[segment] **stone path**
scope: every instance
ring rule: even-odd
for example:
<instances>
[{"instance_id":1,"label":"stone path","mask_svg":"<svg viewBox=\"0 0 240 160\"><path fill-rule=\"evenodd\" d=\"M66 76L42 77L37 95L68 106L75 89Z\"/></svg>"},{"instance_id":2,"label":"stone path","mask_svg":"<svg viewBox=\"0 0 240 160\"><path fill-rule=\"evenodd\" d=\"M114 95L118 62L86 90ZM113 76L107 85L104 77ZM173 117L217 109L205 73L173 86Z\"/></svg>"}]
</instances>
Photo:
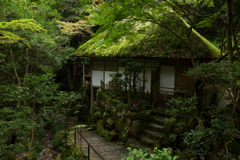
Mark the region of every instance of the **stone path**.
<instances>
[{"instance_id":1,"label":"stone path","mask_svg":"<svg viewBox=\"0 0 240 160\"><path fill-rule=\"evenodd\" d=\"M105 141L105 139L97 134L96 131L81 131L81 133L84 137L93 147L105 160L120 160L124 157L127 157L129 151L122 145L117 142L109 142ZM80 136L81 135L77 134L77 144L80 148L80 144L85 155L88 155L88 146L84 139L80 138ZM97 154L91 149L90 150L90 160L101 160Z\"/></svg>"}]
</instances>

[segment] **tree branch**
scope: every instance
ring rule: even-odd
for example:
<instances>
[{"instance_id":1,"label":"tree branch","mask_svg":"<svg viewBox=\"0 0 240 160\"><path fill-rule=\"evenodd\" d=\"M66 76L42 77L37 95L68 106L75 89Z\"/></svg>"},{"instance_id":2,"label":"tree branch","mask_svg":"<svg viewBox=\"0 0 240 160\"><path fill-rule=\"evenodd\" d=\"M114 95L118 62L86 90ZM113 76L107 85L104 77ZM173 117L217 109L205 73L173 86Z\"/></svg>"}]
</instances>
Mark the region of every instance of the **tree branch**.
<instances>
[{"instance_id":1,"label":"tree branch","mask_svg":"<svg viewBox=\"0 0 240 160\"><path fill-rule=\"evenodd\" d=\"M71 40L71 38L79 34L80 33L76 33L72 35L71 35L68 40L60 44L52 50L49 52L52 53L53 52L63 45L67 43ZM92 27L93 26L90 26L85 28L81 31L84 31Z\"/></svg>"}]
</instances>

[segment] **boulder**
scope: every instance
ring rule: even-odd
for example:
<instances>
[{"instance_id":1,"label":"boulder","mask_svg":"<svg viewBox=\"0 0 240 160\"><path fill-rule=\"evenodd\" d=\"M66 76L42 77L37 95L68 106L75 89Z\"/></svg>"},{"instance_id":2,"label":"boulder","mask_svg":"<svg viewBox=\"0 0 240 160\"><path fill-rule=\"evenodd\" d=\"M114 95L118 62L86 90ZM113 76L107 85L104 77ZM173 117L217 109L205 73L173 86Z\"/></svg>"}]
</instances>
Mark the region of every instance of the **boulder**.
<instances>
[{"instance_id":1,"label":"boulder","mask_svg":"<svg viewBox=\"0 0 240 160\"><path fill-rule=\"evenodd\" d=\"M127 142L128 138L129 138L128 134L124 131L123 131L119 133L119 140L123 142Z\"/></svg>"},{"instance_id":2,"label":"boulder","mask_svg":"<svg viewBox=\"0 0 240 160\"><path fill-rule=\"evenodd\" d=\"M103 124L103 120L98 120L97 123L96 127L97 131L97 132L100 136L104 130Z\"/></svg>"},{"instance_id":3,"label":"boulder","mask_svg":"<svg viewBox=\"0 0 240 160\"><path fill-rule=\"evenodd\" d=\"M125 118L125 126L130 125L131 125L132 121L130 118L126 117Z\"/></svg>"},{"instance_id":4,"label":"boulder","mask_svg":"<svg viewBox=\"0 0 240 160\"><path fill-rule=\"evenodd\" d=\"M132 126L129 133L129 136L134 137L132 138L137 139L139 135L139 134L142 130L142 123L138 120L134 120L132 124Z\"/></svg>"},{"instance_id":5,"label":"boulder","mask_svg":"<svg viewBox=\"0 0 240 160\"><path fill-rule=\"evenodd\" d=\"M105 139L108 141L117 140L119 136L118 137L118 132L117 134L115 130L110 131L112 132L107 132L105 136Z\"/></svg>"},{"instance_id":6,"label":"boulder","mask_svg":"<svg viewBox=\"0 0 240 160\"><path fill-rule=\"evenodd\" d=\"M187 151L187 149L183 151L182 151L177 159L178 160L190 160L194 158L192 157L191 157Z\"/></svg>"},{"instance_id":7,"label":"boulder","mask_svg":"<svg viewBox=\"0 0 240 160\"><path fill-rule=\"evenodd\" d=\"M106 128L107 124L107 121L109 117L109 114L106 112L104 112L103 115L103 124Z\"/></svg>"},{"instance_id":8,"label":"boulder","mask_svg":"<svg viewBox=\"0 0 240 160\"><path fill-rule=\"evenodd\" d=\"M114 121L117 117L117 109L115 108L113 108L111 114L112 119L114 119Z\"/></svg>"},{"instance_id":9,"label":"boulder","mask_svg":"<svg viewBox=\"0 0 240 160\"><path fill-rule=\"evenodd\" d=\"M123 122L121 117L118 117L115 121L115 130L119 132L119 133L123 131L124 129L124 122Z\"/></svg>"},{"instance_id":10,"label":"boulder","mask_svg":"<svg viewBox=\"0 0 240 160\"><path fill-rule=\"evenodd\" d=\"M187 121L187 125L186 123L187 129L188 131L193 130L194 130L198 123L197 119L191 116Z\"/></svg>"},{"instance_id":11,"label":"boulder","mask_svg":"<svg viewBox=\"0 0 240 160\"><path fill-rule=\"evenodd\" d=\"M139 120L144 119L144 113L142 112L139 113L135 112L130 112L126 114L126 118L127 117L134 120Z\"/></svg>"},{"instance_id":12,"label":"boulder","mask_svg":"<svg viewBox=\"0 0 240 160\"><path fill-rule=\"evenodd\" d=\"M168 119L168 123L165 122L164 124L164 128L165 136L168 137L173 131L175 121L176 123L176 118L174 117L172 117Z\"/></svg>"},{"instance_id":13,"label":"boulder","mask_svg":"<svg viewBox=\"0 0 240 160\"><path fill-rule=\"evenodd\" d=\"M107 120L106 127L110 129L113 129L114 127L114 120L110 117L108 117Z\"/></svg>"}]
</instances>

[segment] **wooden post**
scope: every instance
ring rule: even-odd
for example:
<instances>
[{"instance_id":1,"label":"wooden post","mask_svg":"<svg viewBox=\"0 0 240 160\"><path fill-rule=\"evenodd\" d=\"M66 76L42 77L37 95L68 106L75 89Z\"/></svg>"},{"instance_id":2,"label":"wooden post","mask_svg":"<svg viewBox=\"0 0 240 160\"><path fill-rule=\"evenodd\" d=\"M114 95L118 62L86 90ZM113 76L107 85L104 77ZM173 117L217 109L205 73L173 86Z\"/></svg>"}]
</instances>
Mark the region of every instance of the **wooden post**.
<instances>
[{"instance_id":1,"label":"wooden post","mask_svg":"<svg viewBox=\"0 0 240 160\"><path fill-rule=\"evenodd\" d=\"M92 76L93 78L93 73L92 72L93 66L91 65L93 65L92 61L92 57L90 61L91 73L91 106L90 111L92 118L94 116L93 113L93 106L92 108L93 104L93 80Z\"/></svg>"},{"instance_id":2,"label":"wooden post","mask_svg":"<svg viewBox=\"0 0 240 160\"><path fill-rule=\"evenodd\" d=\"M150 102L150 106L152 106L152 95L153 91L151 89L150 95L150 99L149 97Z\"/></svg>"},{"instance_id":3,"label":"wooden post","mask_svg":"<svg viewBox=\"0 0 240 160\"><path fill-rule=\"evenodd\" d=\"M155 87L154 91L155 89L154 94L154 106L156 109L157 105L157 98L158 92L157 85L155 85L154 89Z\"/></svg>"},{"instance_id":4,"label":"wooden post","mask_svg":"<svg viewBox=\"0 0 240 160\"><path fill-rule=\"evenodd\" d=\"M91 84L91 109L90 110L92 118L94 116L93 113L93 86Z\"/></svg>"},{"instance_id":5,"label":"wooden post","mask_svg":"<svg viewBox=\"0 0 240 160\"><path fill-rule=\"evenodd\" d=\"M147 95L146 99L149 100L148 98L149 94L147 89L146 97Z\"/></svg>"},{"instance_id":6,"label":"wooden post","mask_svg":"<svg viewBox=\"0 0 240 160\"><path fill-rule=\"evenodd\" d=\"M166 102L167 98L167 91L164 91L164 99Z\"/></svg>"},{"instance_id":7,"label":"wooden post","mask_svg":"<svg viewBox=\"0 0 240 160\"><path fill-rule=\"evenodd\" d=\"M146 69L144 67L143 72L143 85L142 98L145 92L145 75Z\"/></svg>"},{"instance_id":8,"label":"wooden post","mask_svg":"<svg viewBox=\"0 0 240 160\"><path fill-rule=\"evenodd\" d=\"M83 86L85 86L85 71L84 58L83 61Z\"/></svg>"}]
</instances>

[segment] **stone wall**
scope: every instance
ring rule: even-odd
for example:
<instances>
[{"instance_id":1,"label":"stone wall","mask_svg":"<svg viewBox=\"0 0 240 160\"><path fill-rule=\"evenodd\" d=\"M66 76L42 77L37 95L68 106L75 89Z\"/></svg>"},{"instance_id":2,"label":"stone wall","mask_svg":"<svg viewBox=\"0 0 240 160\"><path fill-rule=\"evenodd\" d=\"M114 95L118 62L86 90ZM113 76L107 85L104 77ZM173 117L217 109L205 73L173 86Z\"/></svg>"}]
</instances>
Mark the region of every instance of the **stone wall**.
<instances>
[{"instance_id":1,"label":"stone wall","mask_svg":"<svg viewBox=\"0 0 240 160\"><path fill-rule=\"evenodd\" d=\"M125 143L130 137L136 139L138 139L139 134L140 134L144 127L145 123L147 123L150 118L150 111L145 110L141 112L134 112L129 109L125 109L127 108L123 106L125 105L120 105L118 104L123 102L119 102L115 99L112 99L110 95L105 91L102 91L100 88L97 93L97 101L93 103L94 117L90 118L89 117L89 122L96 123L96 129L99 135L103 136L107 140L111 141L112 140L117 140L121 141Z\"/></svg>"}]
</instances>

